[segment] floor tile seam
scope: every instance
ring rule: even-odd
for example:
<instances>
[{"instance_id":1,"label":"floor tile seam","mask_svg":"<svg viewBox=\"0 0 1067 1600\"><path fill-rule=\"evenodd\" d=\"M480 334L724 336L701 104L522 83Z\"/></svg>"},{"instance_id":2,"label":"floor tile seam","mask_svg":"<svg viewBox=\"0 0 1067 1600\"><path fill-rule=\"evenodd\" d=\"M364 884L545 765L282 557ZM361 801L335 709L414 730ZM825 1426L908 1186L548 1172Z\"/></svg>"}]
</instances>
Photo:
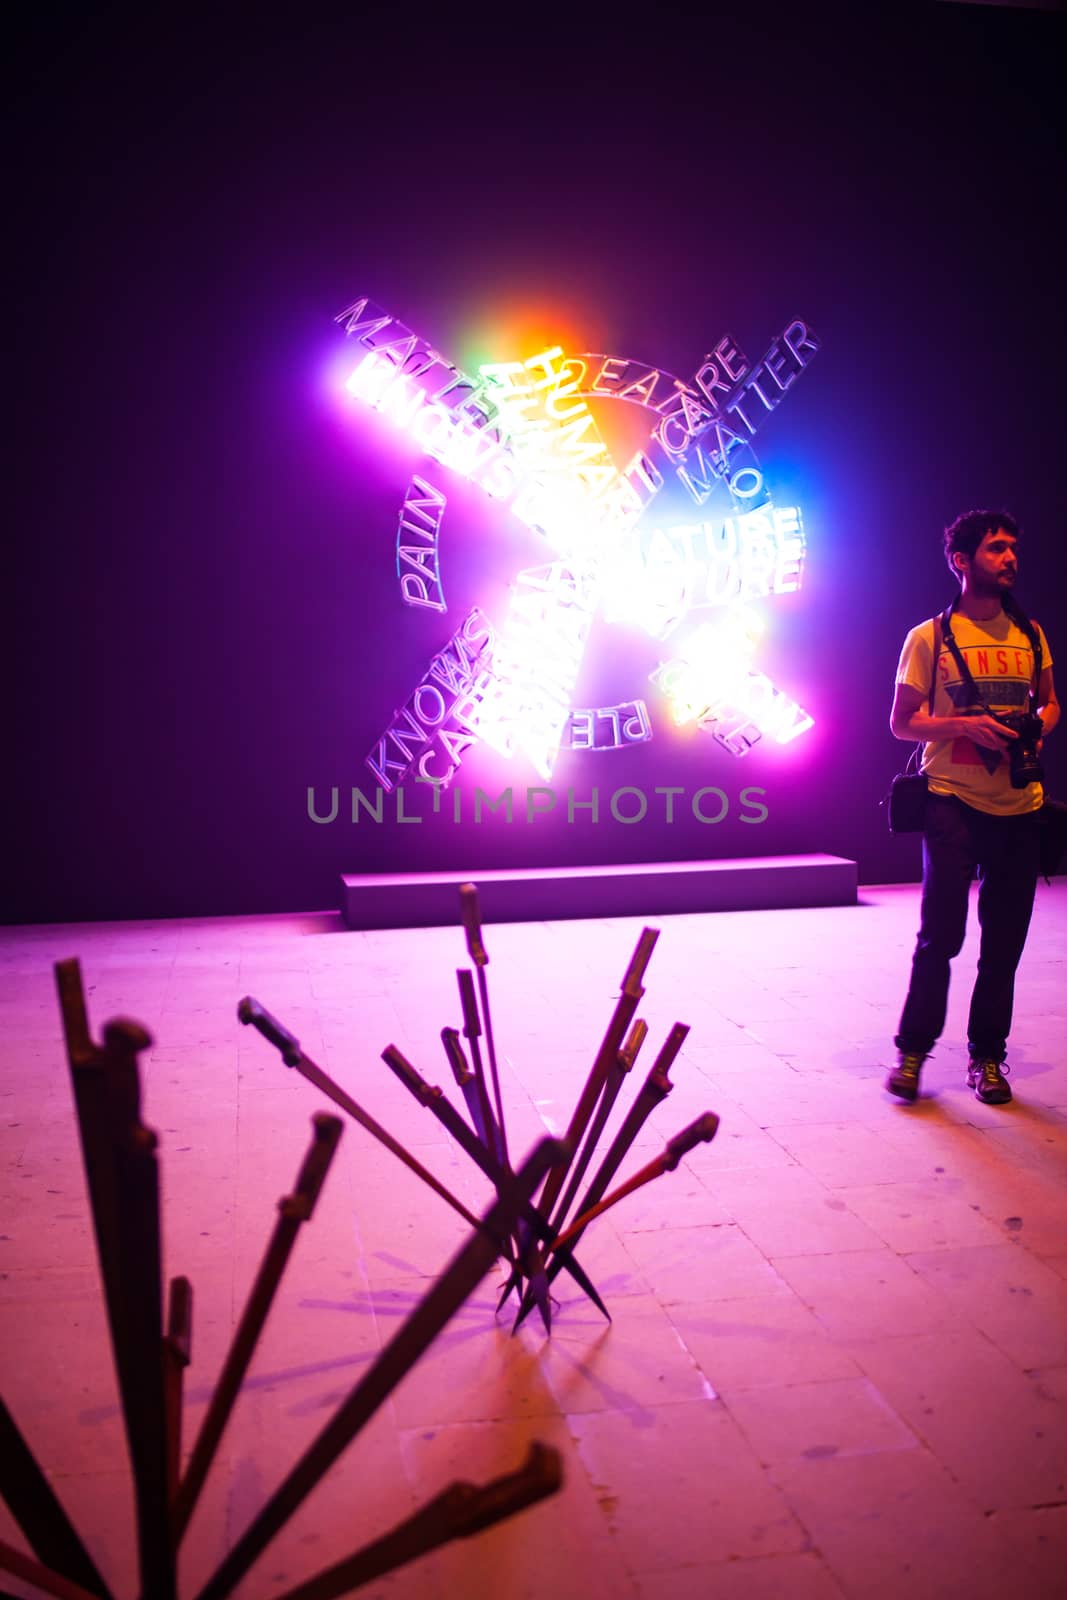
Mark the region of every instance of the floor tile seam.
<instances>
[{"instance_id":1,"label":"floor tile seam","mask_svg":"<svg viewBox=\"0 0 1067 1600\"><path fill-rule=\"evenodd\" d=\"M569 1442L570 1451L566 1470L568 1474L577 1466L583 1477L587 1492L592 1501L601 1520L601 1526L615 1551L623 1570L632 1576L624 1548L616 1527L609 1518L609 1514L601 1500L601 1495L612 1490L610 1484L599 1485L594 1478L592 1470L587 1464L582 1449L582 1440L570 1426L571 1413L562 1413L561 1421ZM597 1413L586 1413L582 1415L627 1415L626 1411L602 1411Z\"/></svg>"},{"instance_id":2,"label":"floor tile seam","mask_svg":"<svg viewBox=\"0 0 1067 1600\"><path fill-rule=\"evenodd\" d=\"M623 1406L564 1403L558 1400L552 1414L557 1415L563 1420L618 1415L637 1415L646 1416L665 1407L677 1404L691 1404L706 1400L711 1401L717 1399L717 1395L694 1395L674 1401L664 1399L645 1403L637 1402ZM553 1390L551 1398L556 1399Z\"/></svg>"},{"instance_id":3,"label":"floor tile seam","mask_svg":"<svg viewBox=\"0 0 1067 1600\"><path fill-rule=\"evenodd\" d=\"M840 1198L840 1191L827 1184L815 1173L798 1162L797 1167L811 1178L823 1192L824 1201L838 1201L836 1205L827 1204L826 1209L838 1215L846 1214L874 1237L881 1238L874 1226L850 1206L847 1201ZM875 1248L872 1242L866 1240L862 1245L848 1246L835 1245L832 1249L820 1252L812 1251L804 1252L776 1251L775 1254L785 1256L796 1254L829 1254L850 1253L855 1250ZM771 1259L750 1235L750 1240L765 1258ZM888 1188L890 1184L878 1184L858 1187ZM739 1218L738 1226L744 1227L744 1223Z\"/></svg>"},{"instance_id":4,"label":"floor tile seam","mask_svg":"<svg viewBox=\"0 0 1067 1600\"><path fill-rule=\"evenodd\" d=\"M938 1465L951 1482L968 1508L983 1522L992 1524L994 1518L1004 1513L1010 1514L1020 1510L1041 1509L1041 1506L1010 1500L991 1505L979 1496L948 1462L935 1455ZM1017 1559L1026 1559L1026 1552L998 1527L993 1530L1008 1552ZM1060 1504L1067 1506L1067 1497Z\"/></svg>"},{"instance_id":5,"label":"floor tile seam","mask_svg":"<svg viewBox=\"0 0 1067 1600\"><path fill-rule=\"evenodd\" d=\"M815 1549L809 1531L793 1509L783 1503L782 1508L804 1541L798 1548L787 1549L758 1556L726 1556L718 1560L639 1568L631 1565L625 1552L620 1548L620 1559L627 1576L635 1587L632 1592L636 1600L645 1592L640 1586L647 1580L658 1580L669 1577L673 1574L689 1572L713 1572L718 1568L736 1568L747 1567L753 1562L801 1557L812 1553ZM614 1529L609 1527L609 1531L614 1537Z\"/></svg>"},{"instance_id":6,"label":"floor tile seam","mask_svg":"<svg viewBox=\"0 0 1067 1600\"><path fill-rule=\"evenodd\" d=\"M859 1383L869 1385L877 1401L909 1437L909 1442L898 1445L882 1445L845 1452L839 1454L864 1455L895 1454L902 1450L912 1450L919 1438L917 1431L886 1398L870 1374L857 1368L855 1375L820 1378L798 1378L794 1382L773 1384L730 1384L720 1387L707 1380L713 1391L713 1398L721 1404L744 1435L746 1443L760 1461L762 1467L777 1466L782 1463L763 1461L759 1456L758 1447L734 1409L734 1402L752 1396L766 1399L772 1390L808 1389L823 1389L846 1383L853 1385ZM665 1402L664 1404L692 1404L687 1401Z\"/></svg>"},{"instance_id":7,"label":"floor tile seam","mask_svg":"<svg viewBox=\"0 0 1067 1600\"><path fill-rule=\"evenodd\" d=\"M1022 1238L1006 1232L1001 1243L964 1244L954 1247L961 1254L984 1254L990 1251L1014 1251L1030 1263L1048 1274L1049 1287L1067 1297L1067 1285L1060 1289L1064 1281L1051 1268L1047 1267L1041 1255ZM910 1258L939 1252L928 1252L924 1250L909 1250L897 1253L899 1258L927 1287L938 1287L939 1291L947 1295L953 1292L935 1284L913 1265ZM1030 1303L1029 1294L1025 1303Z\"/></svg>"},{"instance_id":8,"label":"floor tile seam","mask_svg":"<svg viewBox=\"0 0 1067 1600\"><path fill-rule=\"evenodd\" d=\"M722 1409L751 1457L750 1465L764 1488L787 1515L804 1539L800 1550L771 1552L767 1556L805 1554L813 1551L822 1554L812 1532L797 1507L791 1503L783 1488L773 1477L771 1467L762 1462L757 1451L738 1421L716 1396L710 1403ZM645 1576L660 1575L666 1571L683 1570L677 1567L645 1568L630 1567L624 1553L619 1550L628 1574L635 1579L642 1570ZM756 1559L754 1558L726 1558L730 1565L736 1560ZM691 1405L695 1402L676 1402L675 1404ZM597 1486L592 1485L594 1496Z\"/></svg>"},{"instance_id":9,"label":"floor tile seam","mask_svg":"<svg viewBox=\"0 0 1067 1600\"><path fill-rule=\"evenodd\" d=\"M762 1566L770 1570L774 1563L801 1560L809 1556L815 1556L829 1570L829 1561L825 1554L812 1538L810 1533L794 1510L794 1516L809 1539L809 1544L804 1549L796 1551L773 1551L721 1559L687 1561L664 1567L635 1567L631 1574L638 1580L668 1578L673 1574L707 1572L711 1577L720 1569L755 1570ZM853 1600L850 1595L845 1600Z\"/></svg>"},{"instance_id":10,"label":"floor tile seam","mask_svg":"<svg viewBox=\"0 0 1067 1600\"><path fill-rule=\"evenodd\" d=\"M907 1182L917 1183L925 1181L922 1177L907 1172L875 1177L867 1175L858 1180L852 1175L835 1178L825 1169L821 1170L780 1140L767 1127L763 1132L780 1144L784 1152L791 1157L791 1164L798 1166L818 1182L835 1197L845 1196L850 1189L880 1189ZM895 1147L885 1142L886 1153L890 1156L896 1154ZM824 1124L795 1124L796 1127L827 1126ZM907 1156L901 1153L900 1160L907 1165Z\"/></svg>"},{"instance_id":11,"label":"floor tile seam","mask_svg":"<svg viewBox=\"0 0 1067 1600\"><path fill-rule=\"evenodd\" d=\"M560 1412L565 1425L570 1417L612 1417L625 1418L634 1416L645 1419L651 1414L698 1408L710 1408L711 1413L725 1413L726 1408L716 1392L686 1397L668 1397L647 1402L635 1402L631 1404L599 1407L584 1411L567 1409ZM571 1436L576 1446L581 1442L575 1436Z\"/></svg>"},{"instance_id":12,"label":"floor tile seam","mask_svg":"<svg viewBox=\"0 0 1067 1600\"><path fill-rule=\"evenodd\" d=\"M918 1438L916 1453L925 1456L935 1472L945 1478L959 1497L979 1521L983 1521L996 1514L983 1508L947 1464L925 1440ZM866 1600L866 1590L851 1590L846 1583L844 1573L838 1574L834 1566L832 1558L824 1553L823 1559L836 1578L848 1600ZM806 1470L822 1471L823 1465L843 1458L836 1457L804 1464ZM998 1531L998 1536L1009 1554L1020 1555L1019 1549ZM788 1484L781 1484L780 1488L784 1498L790 1504ZM888 1451L868 1453L877 1454L898 1455L911 1452ZM796 1463L783 1463L783 1471L788 1472ZM794 1514L799 1517L799 1512L793 1506Z\"/></svg>"},{"instance_id":13,"label":"floor tile seam","mask_svg":"<svg viewBox=\"0 0 1067 1600\"><path fill-rule=\"evenodd\" d=\"M513 1429L517 1426L535 1428L564 1420L569 1413L562 1409L551 1392L547 1390L536 1398L539 1403L526 1406L510 1403L504 1395L496 1407L487 1406L475 1413L465 1408L455 1415L446 1409L427 1408L395 1392L388 1397L393 1405L397 1428L414 1431L439 1430L456 1427L495 1427Z\"/></svg>"},{"instance_id":14,"label":"floor tile seam","mask_svg":"<svg viewBox=\"0 0 1067 1600\"><path fill-rule=\"evenodd\" d=\"M850 1352L847 1340L839 1338L829 1329L821 1325L815 1332L823 1336L818 1341L819 1349L828 1349L844 1358L854 1369L850 1372L839 1372L821 1377L801 1376L790 1380L749 1383L736 1385L729 1381L725 1386L739 1392L743 1390L757 1392L773 1389L790 1388L800 1385L846 1381L853 1381L858 1378L868 1379L869 1375L862 1370ZM696 1361L706 1381L719 1393L723 1392L722 1379L709 1374L700 1364L699 1358L690 1351L691 1358ZM679 1329L679 1337L684 1340L684 1336ZM724 1306L733 1302L721 1302Z\"/></svg>"},{"instance_id":15,"label":"floor tile seam","mask_svg":"<svg viewBox=\"0 0 1067 1600\"><path fill-rule=\"evenodd\" d=\"M919 1337L934 1337L948 1328L950 1333L969 1332L977 1336L980 1342L988 1346L988 1350L1003 1366L1004 1372L1024 1380L1032 1395L1044 1401L1047 1397L1040 1393L1040 1382L1029 1375L1041 1368L1027 1370L1009 1354L999 1347L986 1330L968 1321L956 1323L946 1323L939 1329L935 1327ZM870 1370L864 1366L862 1351L866 1345L881 1345L900 1338L915 1337L908 1334L898 1336L888 1335L870 1339L859 1339L854 1342L859 1346L854 1357L872 1382L877 1381ZM1052 1404L1062 1405L1062 1402L1052 1401Z\"/></svg>"},{"instance_id":16,"label":"floor tile seam","mask_svg":"<svg viewBox=\"0 0 1067 1600\"><path fill-rule=\"evenodd\" d=\"M854 1332L843 1331L835 1325L835 1318L830 1314L822 1313L810 1306L808 1307L837 1347L846 1351L853 1360L852 1347L876 1342L888 1344L914 1339L915 1335L909 1328L896 1333L883 1330ZM924 1334L948 1331L952 1332L975 1331L974 1326L956 1312L942 1320L935 1322L932 1327L923 1330Z\"/></svg>"}]
</instances>

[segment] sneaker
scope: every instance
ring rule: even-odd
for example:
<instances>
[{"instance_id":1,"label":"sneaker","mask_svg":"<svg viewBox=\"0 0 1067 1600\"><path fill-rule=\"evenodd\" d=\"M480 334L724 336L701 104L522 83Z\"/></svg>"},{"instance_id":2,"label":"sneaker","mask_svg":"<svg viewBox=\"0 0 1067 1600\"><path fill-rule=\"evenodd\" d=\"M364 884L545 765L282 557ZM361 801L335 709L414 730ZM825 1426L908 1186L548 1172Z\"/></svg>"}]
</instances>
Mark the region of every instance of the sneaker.
<instances>
[{"instance_id":1,"label":"sneaker","mask_svg":"<svg viewBox=\"0 0 1067 1600\"><path fill-rule=\"evenodd\" d=\"M888 1092L908 1102L914 1102L918 1097L920 1070L926 1058L925 1054L906 1052L900 1052L896 1066L888 1075L884 1086Z\"/></svg>"},{"instance_id":2,"label":"sneaker","mask_svg":"<svg viewBox=\"0 0 1067 1600\"><path fill-rule=\"evenodd\" d=\"M991 1058L972 1058L969 1063L967 1073L967 1082L978 1100L989 1105L1005 1104L1012 1101L1012 1091L1005 1078L1005 1074L1008 1070L1005 1065Z\"/></svg>"}]
</instances>

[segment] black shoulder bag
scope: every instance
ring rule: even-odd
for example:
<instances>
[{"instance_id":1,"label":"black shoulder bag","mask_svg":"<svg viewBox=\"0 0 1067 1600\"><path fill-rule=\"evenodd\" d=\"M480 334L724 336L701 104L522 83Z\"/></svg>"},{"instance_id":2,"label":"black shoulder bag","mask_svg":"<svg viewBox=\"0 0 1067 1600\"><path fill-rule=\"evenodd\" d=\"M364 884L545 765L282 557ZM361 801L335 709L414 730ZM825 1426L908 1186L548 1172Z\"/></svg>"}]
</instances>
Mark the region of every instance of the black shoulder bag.
<instances>
[{"instance_id":1,"label":"black shoulder bag","mask_svg":"<svg viewBox=\"0 0 1067 1600\"><path fill-rule=\"evenodd\" d=\"M924 829L928 786L927 775L919 770L921 742L914 746L905 769L893 779L888 793L882 803L887 805L888 825L892 833L920 832ZM937 676L937 665L940 654L944 619L943 615L933 618L934 636L932 672L928 696L928 713L932 716Z\"/></svg>"}]
</instances>

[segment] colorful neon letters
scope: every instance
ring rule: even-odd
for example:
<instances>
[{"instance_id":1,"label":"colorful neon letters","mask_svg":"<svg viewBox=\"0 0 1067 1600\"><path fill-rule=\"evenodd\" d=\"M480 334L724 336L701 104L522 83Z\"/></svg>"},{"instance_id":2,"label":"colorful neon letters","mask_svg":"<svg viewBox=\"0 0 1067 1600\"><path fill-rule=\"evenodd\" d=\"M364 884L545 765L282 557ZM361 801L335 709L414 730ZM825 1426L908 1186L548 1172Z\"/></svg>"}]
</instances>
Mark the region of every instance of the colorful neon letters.
<instances>
[{"instance_id":1,"label":"colorful neon letters","mask_svg":"<svg viewBox=\"0 0 1067 1600\"><path fill-rule=\"evenodd\" d=\"M440 651L366 759L382 789L393 790L409 775L446 786L476 740L505 757L523 756L542 780L550 777L559 751L619 749L651 739L654 725L643 699L597 709L572 709L574 691L595 619L637 626L661 640L677 632L693 610L716 607L722 621L693 629L651 676L676 723L694 722L733 755L742 755L763 738L787 745L813 725L812 717L754 665L756 626L745 606L801 587L806 544L798 507L774 507L750 442L818 351L818 340L804 321L792 320L753 367L731 335L723 335L687 382L660 368L609 355L568 356L557 345L523 361L496 362L468 375L365 297L354 302L336 319L363 351L344 384L347 392L408 434L424 455L469 480L546 541L546 563L516 574L506 614L497 627L476 607ZM397 571L404 604L437 613L446 612L439 546L446 495L430 478L416 473L404 497L396 540ZM587 402L592 398L624 401L651 414L648 440L621 469L616 465ZM651 502L672 482L701 507L720 489L727 505L697 520L642 526Z\"/></svg>"},{"instance_id":2,"label":"colorful neon letters","mask_svg":"<svg viewBox=\"0 0 1067 1600\"><path fill-rule=\"evenodd\" d=\"M401 509L397 537L397 567L403 601L408 605L425 607L442 613L446 610L439 563L438 540L447 497L417 474L411 481Z\"/></svg>"},{"instance_id":3,"label":"colorful neon letters","mask_svg":"<svg viewBox=\"0 0 1067 1600\"><path fill-rule=\"evenodd\" d=\"M425 676L392 719L365 762L382 788L390 792L412 774L431 782L447 783L476 736L471 730L471 718L477 706L478 695L495 642L495 632L487 617L475 606L442 650L432 658Z\"/></svg>"}]
</instances>

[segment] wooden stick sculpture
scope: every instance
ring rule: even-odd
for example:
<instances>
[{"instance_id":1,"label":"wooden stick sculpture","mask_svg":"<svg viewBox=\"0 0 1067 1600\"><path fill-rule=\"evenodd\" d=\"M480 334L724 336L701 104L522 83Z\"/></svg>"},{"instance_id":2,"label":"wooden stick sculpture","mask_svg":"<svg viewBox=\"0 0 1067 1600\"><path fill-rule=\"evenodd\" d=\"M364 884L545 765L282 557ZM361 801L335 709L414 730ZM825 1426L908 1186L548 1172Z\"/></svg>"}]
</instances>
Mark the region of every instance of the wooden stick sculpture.
<instances>
[{"instance_id":1,"label":"wooden stick sculpture","mask_svg":"<svg viewBox=\"0 0 1067 1600\"><path fill-rule=\"evenodd\" d=\"M168 1498L172 1506L177 1496L180 1475L184 1371L191 1361L192 1287L187 1278L178 1277L171 1280L168 1304L167 1333L163 1341L164 1387L166 1421Z\"/></svg>"},{"instance_id":2,"label":"wooden stick sculpture","mask_svg":"<svg viewBox=\"0 0 1067 1600\"><path fill-rule=\"evenodd\" d=\"M186 1529L261 1334L301 1225L310 1219L342 1133L341 1119L319 1112L313 1118L313 1140L302 1165L293 1193L278 1201L279 1216L222 1369L177 1496L174 1515L175 1536L180 1541Z\"/></svg>"},{"instance_id":3,"label":"wooden stick sculpture","mask_svg":"<svg viewBox=\"0 0 1067 1600\"><path fill-rule=\"evenodd\" d=\"M57 963L56 976L122 1408L133 1470L142 1591L160 1600L175 1600L175 1566L169 1519L167 1424L164 1376L158 1181L155 1134L141 1123L138 1055L152 1044L150 1036L139 1024L122 1019L106 1023L102 1048L90 1039L79 964L73 960Z\"/></svg>"},{"instance_id":4,"label":"wooden stick sculpture","mask_svg":"<svg viewBox=\"0 0 1067 1600\"><path fill-rule=\"evenodd\" d=\"M40 1562L48 1562L54 1573L82 1589L109 1600L110 1593L56 1495L19 1430L5 1403L0 1398L0 1493Z\"/></svg>"},{"instance_id":5,"label":"wooden stick sculpture","mask_svg":"<svg viewBox=\"0 0 1067 1600\"><path fill-rule=\"evenodd\" d=\"M500 1238L500 1252L511 1264L497 1306L498 1313L514 1289L518 1302L514 1330L537 1305L547 1333L551 1331L551 1282L565 1269L604 1315L610 1316L591 1279L574 1258L574 1247L590 1222L638 1187L674 1167L696 1143L713 1138L719 1119L709 1112L670 1142L664 1155L605 1199L610 1184L649 1116L672 1089L668 1073L690 1030L686 1024L675 1022L646 1080L583 1195L573 1223L566 1222L627 1077L648 1033L647 1024L634 1016L644 994L643 979L659 935L657 929L642 930L623 978L619 998L570 1120L559 1159L548 1170L540 1197L513 1206L514 1225L510 1239ZM490 1010L487 974L489 964L475 884L460 886L461 919L473 968L457 970L462 1029L471 1056L468 1063L459 1028L444 1026L441 1037L452 1073L466 1106L469 1125L438 1087L430 1085L394 1044L385 1047L381 1057L422 1106L429 1109L463 1151L492 1182L500 1200L514 1193L515 1176L509 1157L504 1106ZM255 1000L247 996L237 1008L241 1022L252 1022L281 1052L284 1059L346 1109L458 1210L462 1206L302 1052L296 1039ZM484 1037L493 1093L492 1104L481 1052Z\"/></svg>"},{"instance_id":6,"label":"wooden stick sculpture","mask_svg":"<svg viewBox=\"0 0 1067 1600\"><path fill-rule=\"evenodd\" d=\"M478 1219L398 1141L383 1128L302 1051L296 1038L252 997L245 997L238 1005L238 1018L244 1024L252 1023L262 1035L278 1048L286 1065L295 1068L377 1139L472 1226L478 1226Z\"/></svg>"},{"instance_id":7,"label":"wooden stick sculpture","mask_svg":"<svg viewBox=\"0 0 1067 1600\"><path fill-rule=\"evenodd\" d=\"M142 1600L176 1600L176 1556L302 1223L309 1221L341 1134L340 1119L320 1113L313 1120L314 1135L292 1194L279 1201L280 1213L183 1478L180 1474L183 1373L191 1358L192 1285L180 1276L170 1282L166 1333L163 1328L156 1135L140 1122L139 1055L152 1041L137 1022L106 1023L102 1046L91 1040L78 962L57 963L56 974L103 1287L132 1468ZM545 1139L517 1174L499 1172L499 1197L484 1218L476 1218L425 1175L474 1226L471 1237L412 1312L208 1582L202 1600L226 1596L421 1355L501 1253L508 1254L510 1233L548 1169L569 1154L562 1142ZM397 1528L292 1591L287 1600L321 1600L341 1595L452 1539L469 1536L556 1492L563 1480L559 1452L534 1441L524 1466L481 1487L454 1483ZM34 1555L0 1541L0 1569L61 1600L112 1600L110 1592L4 1403L0 1399L0 1490ZM246 1015L319 1087L336 1090L272 1017L246 1002ZM339 1090L339 1104L423 1175L422 1169Z\"/></svg>"},{"instance_id":8,"label":"wooden stick sculpture","mask_svg":"<svg viewBox=\"0 0 1067 1600\"><path fill-rule=\"evenodd\" d=\"M689 1031L687 1024L675 1023L638 1095L583 1196L579 1209L583 1213L592 1208L602 1197L652 1111L668 1096L673 1087L667 1074ZM562 1269L566 1253L581 1235L576 1233L571 1245L556 1251L548 1275L550 1284ZM516 1329L532 1309L534 1301L527 1295L520 1308L515 1324Z\"/></svg>"},{"instance_id":9,"label":"wooden stick sculpture","mask_svg":"<svg viewBox=\"0 0 1067 1600\"><path fill-rule=\"evenodd\" d=\"M223 1600L383 1402L489 1270L511 1228L518 1208L528 1199L550 1165L566 1156L560 1140L541 1140L517 1176L513 1192L506 1199L498 1198L479 1226L367 1370L202 1591L199 1600Z\"/></svg>"},{"instance_id":10,"label":"wooden stick sculpture","mask_svg":"<svg viewBox=\"0 0 1067 1600\"><path fill-rule=\"evenodd\" d=\"M710 1142L718 1131L719 1119L715 1113L708 1112L703 1114L679 1134L669 1139L663 1153L648 1164L599 1202L583 1212L567 1230L555 1239L551 1249L562 1251L595 1219L628 1195L667 1172L675 1170L683 1156L701 1142Z\"/></svg>"},{"instance_id":11,"label":"wooden stick sculpture","mask_svg":"<svg viewBox=\"0 0 1067 1600\"><path fill-rule=\"evenodd\" d=\"M481 1011L484 1023L496 1108L496 1119L502 1142L501 1159L506 1166L509 1162L504 1115L489 1004L486 970L489 960L482 938L480 912L476 888L473 884L465 884L460 888L461 912L469 953L475 964Z\"/></svg>"},{"instance_id":12,"label":"wooden stick sculpture","mask_svg":"<svg viewBox=\"0 0 1067 1600\"><path fill-rule=\"evenodd\" d=\"M490 1151L482 1145L438 1087L429 1085L395 1046L389 1045L381 1056L419 1103L429 1109L475 1163L491 1180L499 1193L504 1194L515 1181L510 1171L499 1167ZM528 1201L519 1206L518 1216L543 1243L551 1243L551 1230L534 1206ZM610 1321L610 1315L591 1281L573 1257L569 1256L566 1261L566 1267L579 1285Z\"/></svg>"},{"instance_id":13,"label":"wooden stick sculpture","mask_svg":"<svg viewBox=\"0 0 1067 1600\"><path fill-rule=\"evenodd\" d=\"M468 1537L558 1490L562 1483L559 1454L553 1448L533 1442L523 1467L480 1488L465 1482L454 1482L424 1507L382 1539L283 1596L279 1600L332 1600L457 1537Z\"/></svg>"}]
</instances>

